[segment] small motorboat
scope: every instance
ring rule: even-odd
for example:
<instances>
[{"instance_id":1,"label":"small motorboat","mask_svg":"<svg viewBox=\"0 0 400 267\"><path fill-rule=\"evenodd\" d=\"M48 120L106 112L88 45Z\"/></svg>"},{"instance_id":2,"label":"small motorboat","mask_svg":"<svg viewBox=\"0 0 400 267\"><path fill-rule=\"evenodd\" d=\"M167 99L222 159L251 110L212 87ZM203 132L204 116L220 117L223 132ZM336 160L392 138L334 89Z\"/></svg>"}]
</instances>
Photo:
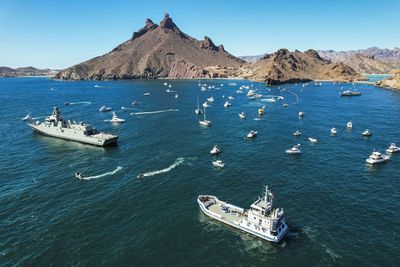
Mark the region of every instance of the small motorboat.
<instances>
[{"instance_id":1,"label":"small motorboat","mask_svg":"<svg viewBox=\"0 0 400 267\"><path fill-rule=\"evenodd\" d=\"M302 111L301 110L298 114L299 117L304 117L305 113Z\"/></svg>"},{"instance_id":2,"label":"small motorboat","mask_svg":"<svg viewBox=\"0 0 400 267\"><path fill-rule=\"evenodd\" d=\"M216 160L212 162L212 165L215 167L223 168L225 165L225 163L221 160Z\"/></svg>"},{"instance_id":3,"label":"small motorboat","mask_svg":"<svg viewBox=\"0 0 400 267\"><path fill-rule=\"evenodd\" d=\"M139 105L141 103L137 101L133 101L132 104L132 106Z\"/></svg>"},{"instance_id":4,"label":"small motorboat","mask_svg":"<svg viewBox=\"0 0 400 267\"><path fill-rule=\"evenodd\" d=\"M162 85L167 86L169 84L166 82Z\"/></svg>"},{"instance_id":5,"label":"small motorboat","mask_svg":"<svg viewBox=\"0 0 400 267\"><path fill-rule=\"evenodd\" d=\"M288 107L288 103L287 105L286 103L282 105L284 108Z\"/></svg>"},{"instance_id":6,"label":"small motorboat","mask_svg":"<svg viewBox=\"0 0 400 267\"><path fill-rule=\"evenodd\" d=\"M76 178L80 179L84 179L86 176L84 174L77 172L76 171L75 176Z\"/></svg>"},{"instance_id":7,"label":"small motorboat","mask_svg":"<svg viewBox=\"0 0 400 267\"><path fill-rule=\"evenodd\" d=\"M172 85L170 84L167 86L170 88L172 88Z\"/></svg>"},{"instance_id":8,"label":"small motorboat","mask_svg":"<svg viewBox=\"0 0 400 267\"><path fill-rule=\"evenodd\" d=\"M174 91L170 89L167 89L166 92L169 93Z\"/></svg>"},{"instance_id":9,"label":"small motorboat","mask_svg":"<svg viewBox=\"0 0 400 267\"><path fill-rule=\"evenodd\" d=\"M178 94L175 94L175 95L176 100L179 96Z\"/></svg>"},{"instance_id":10,"label":"small motorboat","mask_svg":"<svg viewBox=\"0 0 400 267\"><path fill-rule=\"evenodd\" d=\"M64 105L66 106L72 104L69 102L65 102Z\"/></svg>"},{"instance_id":11,"label":"small motorboat","mask_svg":"<svg viewBox=\"0 0 400 267\"><path fill-rule=\"evenodd\" d=\"M310 137L307 139L312 143L317 143L318 141L316 138Z\"/></svg>"},{"instance_id":12,"label":"small motorboat","mask_svg":"<svg viewBox=\"0 0 400 267\"><path fill-rule=\"evenodd\" d=\"M245 119L246 117L245 113L243 112L239 113L240 120L241 119Z\"/></svg>"},{"instance_id":13,"label":"small motorboat","mask_svg":"<svg viewBox=\"0 0 400 267\"><path fill-rule=\"evenodd\" d=\"M255 138L257 136L258 132L253 130L251 130L247 135L246 137L249 138Z\"/></svg>"},{"instance_id":14,"label":"small motorboat","mask_svg":"<svg viewBox=\"0 0 400 267\"><path fill-rule=\"evenodd\" d=\"M352 121L349 121L347 124L347 129L351 130L353 127Z\"/></svg>"},{"instance_id":15,"label":"small motorboat","mask_svg":"<svg viewBox=\"0 0 400 267\"><path fill-rule=\"evenodd\" d=\"M260 115L264 115L265 113L265 106L262 107L258 109L258 114Z\"/></svg>"},{"instance_id":16,"label":"small motorboat","mask_svg":"<svg viewBox=\"0 0 400 267\"><path fill-rule=\"evenodd\" d=\"M395 153L400 152L400 147L397 147L395 143L391 143L388 149L385 150L389 153Z\"/></svg>"},{"instance_id":17,"label":"small motorboat","mask_svg":"<svg viewBox=\"0 0 400 267\"><path fill-rule=\"evenodd\" d=\"M143 173L139 173L141 174L137 175L137 178L140 179L144 178L145 177Z\"/></svg>"},{"instance_id":18,"label":"small motorboat","mask_svg":"<svg viewBox=\"0 0 400 267\"><path fill-rule=\"evenodd\" d=\"M101 88L101 86L96 84L96 85L93 86L96 88Z\"/></svg>"},{"instance_id":19,"label":"small motorboat","mask_svg":"<svg viewBox=\"0 0 400 267\"><path fill-rule=\"evenodd\" d=\"M210 152L211 155L217 155L221 153L221 149L219 148L217 144L216 143Z\"/></svg>"},{"instance_id":20,"label":"small motorboat","mask_svg":"<svg viewBox=\"0 0 400 267\"><path fill-rule=\"evenodd\" d=\"M111 107L107 107L103 105L99 110L101 112L108 112L112 110L112 108Z\"/></svg>"},{"instance_id":21,"label":"small motorboat","mask_svg":"<svg viewBox=\"0 0 400 267\"><path fill-rule=\"evenodd\" d=\"M211 103L214 102L215 98L214 100L214 97L211 97L207 98L207 101Z\"/></svg>"},{"instance_id":22,"label":"small motorboat","mask_svg":"<svg viewBox=\"0 0 400 267\"><path fill-rule=\"evenodd\" d=\"M368 137L368 136L372 136L372 132L368 129L366 129L363 133L362 131L362 135Z\"/></svg>"},{"instance_id":23,"label":"small motorboat","mask_svg":"<svg viewBox=\"0 0 400 267\"><path fill-rule=\"evenodd\" d=\"M224 104L224 107L227 108L231 106L231 102L230 104L227 100Z\"/></svg>"},{"instance_id":24,"label":"small motorboat","mask_svg":"<svg viewBox=\"0 0 400 267\"><path fill-rule=\"evenodd\" d=\"M227 98L231 100L235 99L234 98L233 96L228 96Z\"/></svg>"},{"instance_id":25,"label":"small motorboat","mask_svg":"<svg viewBox=\"0 0 400 267\"><path fill-rule=\"evenodd\" d=\"M207 127L212 125L211 121L207 120L206 117L206 110L204 107L203 112L203 120L199 120L199 124L203 126L207 126Z\"/></svg>"},{"instance_id":26,"label":"small motorboat","mask_svg":"<svg viewBox=\"0 0 400 267\"><path fill-rule=\"evenodd\" d=\"M390 158L390 156L381 154L380 152L374 151L373 151L371 155L370 155L368 159L366 159L366 162L372 165L374 164L383 163L389 160Z\"/></svg>"},{"instance_id":27,"label":"small motorboat","mask_svg":"<svg viewBox=\"0 0 400 267\"><path fill-rule=\"evenodd\" d=\"M331 133L333 135L337 134L337 130L334 126L333 129L332 127L330 131Z\"/></svg>"},{"instance_id":28,"label":"small motorboat","mask_svg":"<svg viewBox=\"0 0 400 267\"><path fill-rule=\"evenodd\" d=\"M112 119L109 121L112 123L121 123L125 122L125 120L120 118L119 119L115 112L113 112Z\"/></svg>"},{"instance_id":29,"label":"small motorboat","mask_svg":"<svg viewBox=\"0 0 400 267\"><path fill-rule=\"evenodd\" d=\"M199 115L203 113L201 109L197 108L196 110L195 108L195 112L198 116Z\"/></svg>"},{"instance_id":30,"label":"small motorboat","mask_svg":"<svg viewBox=\"0 0 400 267\"><path fill-rule=\"evenodd\" d=\"M295 136L299 136L303 134L298 130L297 130L292 134Z\"/></svg>"},{"instance_id":31,"label":"small motorboat","mask_svg":"<svg viewBox=\"0 0 400 267\"><path fill-rule=\"evenodd\" d=\"M147 92L142 95L144 96L148 96L152 95L148 92Z\"/></svg>"},{"instance_id":32,"label":"small motorboat","mask_svg":"<svg viewBox=\"0 0 400 267\"><path fill-rule=\"evenodd\" d=\"M295 145L291 148L286 150L286 153L289 154L300 154L303 152L300 149L300 144L296 144L298 145Z\"/></svg>"},{"instance_id":33,"label":"small motorboat","mask_svg":"<svg viewBox=\"0 0 400 267\"><path fill-rule=\"evenodd\" d=\"M31 121L32 120L31 113L28 114L20 120L24 121Z\"/></svg>"},{"instance_id":34,"label":"small motorboat","mask_svg":"<svg viewBox=\"0 0 400 267\"><path fill-rule=\"evenodd\" d=\"M204 108L206 108L210 107L209 103L207 101L202 104Z\"/></svg>"}]
</instances>

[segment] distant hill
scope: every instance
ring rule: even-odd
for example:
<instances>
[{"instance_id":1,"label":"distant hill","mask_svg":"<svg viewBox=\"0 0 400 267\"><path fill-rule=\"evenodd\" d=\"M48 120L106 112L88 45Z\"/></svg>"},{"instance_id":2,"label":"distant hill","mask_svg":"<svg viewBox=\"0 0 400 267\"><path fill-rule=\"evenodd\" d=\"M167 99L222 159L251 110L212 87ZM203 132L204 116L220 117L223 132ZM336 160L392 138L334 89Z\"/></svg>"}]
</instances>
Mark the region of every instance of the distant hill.
<instances>
[{"instance_id":1,"label":"distant hill","mask_svg":"<svg viewBox=\"0 0 400 267\"><path fill-rule=\"evenodd\" d=\"M249 63L253 63L259 60L264 56L265 56L265 54L263 55L247 56L240 56L238 57L245 61Z\"/></svg>"},{"instance_id":2,"label":"distant hill","mask_svg":"<svg viewBox=\"0 0 400 267\"><path fill-rule=\"evenodd\" d=\"M357 53L345 59L342 62L353 68L356 72L361 73L374 74L382 74L391 72L392 70L396 68L396 66L392 63L387 62L377 59L372 58L363 54Z\"/></svg>"},{"instance_id":3,"label":"distant hill","mask_svg":"<svg viewBox=\"0 0 400 267\"><path fill-rule=\"evenodd\" d=\"M149 18L145 22L145 26L133 34L131 39L119 45L108 53L94 58L61 71L54 77L58 79L73 80L89 79L100 80L104 79L108 80L113 79L143 79L166 78L200 78L229 77L231 71L238 69L246 62L226 52L222 45L216 46L210 38L206 37L200 41L182 32L166 13L159 25L153 23Z\"/></svg>"},{"instance_id":4,"label":"distant hill","mask_svg":"<svg viewBox=\"0 0 400 267\"><path fill-rule=\"evenodd\" d=\"M292 82L298 82L316 80L326 80L349 81L353 81L361 79L355 70L343 63L332 63L328 60L321 58L317 52L317 51L311 49L304 52L297 51L291 52L286 49L281 49L274 53L264 56L263 58L249 66L250 70L248 78L251 80L261 82L266 82L269 84L278 84Z\"/></svg>"},{"instance_id":5,"label":"distant hill","mask_svg":"<svg viewBox=\"0 0 400 267\"><path fill-rule=\"evenodd\" d=\"M0 67L0 77L12 77L33 76L51 76L55 74L56 72L55 70L47 69L38 69L31 66L27 67L23 67L14 69L12 68L6 67L2 66L4 67Z\"/></svg>"},{"instance_id":6,"label":"distant hill","mask_svg":"<svg viewBox=\"0 0 400 267\"><path fill-rule=\"evenodd\" d=\"M366 56L372 59L377 59L386 62L390 63L396 66L400 66L400 48L388 49L383 49L376 47L372 47L367 49L353 50L345 51L323 50L317 50L320 56L333 62L343 62L356 54L361 54Z\"/></svg>"}]
</instances>

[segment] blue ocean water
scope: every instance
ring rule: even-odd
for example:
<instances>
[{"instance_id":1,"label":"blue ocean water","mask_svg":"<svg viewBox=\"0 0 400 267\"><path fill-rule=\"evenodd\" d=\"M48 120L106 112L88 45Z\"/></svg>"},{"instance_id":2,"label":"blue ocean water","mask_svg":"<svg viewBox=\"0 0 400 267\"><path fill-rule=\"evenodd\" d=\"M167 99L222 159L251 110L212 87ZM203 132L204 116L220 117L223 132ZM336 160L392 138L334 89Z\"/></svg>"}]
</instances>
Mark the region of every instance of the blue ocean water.
<instances>
[{"instance_id":1,"label":"blue ocean water","mask_svg":"<svg viewBox=\"0 0 400 267\"><path fill-rule=\"evenodd\" d=\"M197 81L176 80L166 81L126 81L104 82L98 81L64 82L43 78L0 78L1 127L0 158L0 265L65 266L99 266L186 266L191 265L218 266L394 266L400 263L399 235L400 181L400 155L393 155L389 163L372 167L366 165L365 160L373 149L384 151L392 141L400 144L400 93L365 85L357 85L357 89L363 93L362 97L342 98L338 96L341 87L325 82L319 88L312 83L304 87L295 84L270 87L246 81L211 80L201 82L216 87L210 91L200 91ZM280 244L271 244L215 222L202 214L196 203L198 194L211 194L236 205L248 207L262 191L264 185L269 185L276 195L275 206L284 208L290 233ZM99 148L34 134L21 118L32 111L32 117L42 117L50 114L54 106L60 106L64 117L91 123L100 129L120 135L118 147ZM210 95L216 100L206 113L214 125L207 129L201 128L194 112L198 95L202 103ZM235 92L241 85L248 85L265 95L281 95L285 100L274 102L248 100ZM224 150L220 158L227 163L224 169L218 170L212 167L209 151L216 142ZM97 111L103 105L111 106L126 123L114 126L104 120L111 119L111 114ZM302 144L303 155L290 157L283 151L298 143ZM95 178L85 181L77 180L73 175L77 170ZM149 112L171 109L178 111L130 116L130 112ZM260 134L252 142L243 138L252 128ZM179 98L165 91L164 82L171 83ZM225 110L223 96L233 96L232 107ZM266 104L266 114L258 120L257 109ZM373 137L363 138L360 133L368 127L373 133ZM346 122L353 121L353 131L346 131ZM328 131L337 126L338 134L333 138ZM311 136L317 138L319 143L311 144L306 139ZM241 121L237 114L243 110L248 116ZM295 138L292 133L298 129L304 134ZM303 120L297 117L299 111L306 112ZM141 101L140 105L131 107L132 100ZM148 173L144 179L135 178L140 173ZM144 92L150 92L152 96L142 97ZM351 88L352 84L344 84L345 89ZM65 101L73 104L64 107Z\"/></svg>"}]
</instances>

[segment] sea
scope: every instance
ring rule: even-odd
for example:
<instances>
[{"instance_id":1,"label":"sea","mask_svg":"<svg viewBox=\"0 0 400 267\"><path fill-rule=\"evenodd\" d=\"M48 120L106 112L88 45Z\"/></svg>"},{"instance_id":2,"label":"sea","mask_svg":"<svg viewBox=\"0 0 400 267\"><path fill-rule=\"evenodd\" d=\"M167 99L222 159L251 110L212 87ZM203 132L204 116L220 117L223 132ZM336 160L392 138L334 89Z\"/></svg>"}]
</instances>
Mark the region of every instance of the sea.
<instances>
[{"instance_id":1,"label":"sea","mask_svg":"<svg viewBox=\"0 0 400 267\"><path fill-rule=\"evenodd\" d=\"M0 266L400 266L400 154L393 154L387 163L369 167L365 161L374 150L384 152L391 142L400 143L400 93L365 84L303 83L274 86L238 80L59 81L48 78L1 78L0 83L0 185ZM219 223L201 213L196 200L199 194L210 194L230 203L246 208L261 195L266 185L275 193L274 206L284 208L290 233L279 243L271 243ZM65 119L87 122L99 129L119 135L118 146L103 148L47 137L34 133L22 119L29 113L35 121L43 120L58 105ZM202 128L197 121L204 118L195 114L198 98L201 105L211 95L216 99L206 111L206 118L212 122L212 127ZM219 158L227 164L223 169L212 167L213 157L209 152L216 143L223 150ZM126 122L118 125L107 122L113 114L99 111L102 105L110 106ZM247 100L246 94L235 93L243 85L263 95L259 100ZM340 97L339 92L347 89L357 90L363 93L357 97ZM284 150L301 143L302 155L287 155ZM244 138L250 130L258 130L258 136L252 140ZM74 178L75 171L86 175L85 181ZM373 132L371 138L360 135L366 128ZM265 105L265 115L260 117L256 110ZM347 121L353 121L353 130L346 130ZM339 131L334 137L329 134L333 126ZM303 133L299 138L292 135L297 129ZM317 143L309 143L309 136L318 139ZM243 110L247 117L241 120L238 115ZM223 106L227 100L233 105L228 108ZM298 115L300 110L306 114L302 119ZM169 94L164 82L171 86ZM133 100L141 103L132 107ZM136 177L144 173L142 180Z\"/></svg>"}]
</instances>

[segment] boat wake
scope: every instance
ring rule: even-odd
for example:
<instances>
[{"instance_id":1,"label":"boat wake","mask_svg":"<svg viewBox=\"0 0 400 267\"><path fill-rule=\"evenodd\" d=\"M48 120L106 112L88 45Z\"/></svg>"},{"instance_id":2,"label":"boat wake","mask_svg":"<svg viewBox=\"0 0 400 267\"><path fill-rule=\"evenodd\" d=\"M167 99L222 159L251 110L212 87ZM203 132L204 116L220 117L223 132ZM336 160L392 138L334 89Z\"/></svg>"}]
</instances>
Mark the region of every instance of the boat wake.
<instances>
[{"instance_id":1,"label":"boat wake","mask_svg":"<svg viewBox=\"0 0 400 267\"><path fill-rule=\"evenodd\" d=\"M298 103L299 99L299 98L297 94L288 90L285 89L283 90L295 96L297 100L296 100Z\"/></svg>"},{"instance_id":2,"label":"boat wake","mask_svg":"<svg viewBox=\"0 0 400 267\"><path fill-rule=\"evenodd\" d=\"M108 172L98 175L93 176L89 176L81 178L83 180L89 180L101 178L106 176L110 176L115 174L121 170L123 168L120 166L119 165L116 169L110 172Z\"/></svg>"},{"instance_id":3,"label":"boat wake","mask_svg":"<svg viewBox=\"0 0 400 267\"><path fill-rule=\"evenodd\" d=\"M92 103L89 101L83 101L79 102L70 102L69 105L89 105Z\"/></svg>"},{"instance_id":4,"label":"boat wake","mask_svg":"<svg viewBox=\"0 0 400 267\"><path fill-rule=\"evenodd\" d=\"M142 174L137 177L139 178L149 177L161 174L166 173L172 170L183 163L185 159L181 157L180 157L176 159L175 162L168 167L160 170L150 171Z\"/></svg>"},{"instance_id":5,"label":"boat wake","mask_svg":"<svg viewBox=\"0 0 400 267\"><path fill-rule=\"evenodd\" d=\"M155 114L168 112L172 112L179 111L178 109L170 109L166 110L153 111L145 112L133 112L129 114L131 115L140 115Z\"/></svg>"},{"instance_id":6,"label":"boat wake","mask_svg":"<svg viewBox=\"0 0 400 267\"><path fill-rule=\"evenodd\" d=\"M135 110L139 110L136 108L128 108L123 106L122 105L121 110L128 110L132 111Z\"/></svg>"},{"instance_id":7,"label":"boat wake","mask_svg":"<svg viewBox=\"0 0 400 267\"><path fill-rule=\"evenodd\" d=\"M269 102L273 103L276 102L276 99L272 98L264 98L266 99L261 99L262 102Z\"/></svg>"}]
</instances>

